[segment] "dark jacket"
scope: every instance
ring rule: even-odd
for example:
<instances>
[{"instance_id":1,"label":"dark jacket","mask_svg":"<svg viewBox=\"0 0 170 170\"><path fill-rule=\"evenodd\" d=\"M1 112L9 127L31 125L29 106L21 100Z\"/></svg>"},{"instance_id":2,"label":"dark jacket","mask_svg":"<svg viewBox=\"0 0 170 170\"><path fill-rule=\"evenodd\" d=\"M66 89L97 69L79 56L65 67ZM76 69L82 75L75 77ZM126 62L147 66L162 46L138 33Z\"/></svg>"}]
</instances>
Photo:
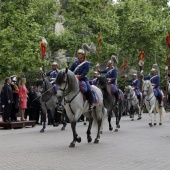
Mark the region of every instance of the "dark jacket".
<instances>
[{"instance_id":1,"label":"dark jacket","mask_svg":"<svg viewBox=\"0 0 170 170\"><path fill-rule=\"evenodd\" d=\"M1 95L2 105L6 105L4 104L8 103L9 99L12 103L13 101L13 95L11 85L10 85L6 83L5 83L3 87L2 88Z\"/></svg>"}]
</instances>

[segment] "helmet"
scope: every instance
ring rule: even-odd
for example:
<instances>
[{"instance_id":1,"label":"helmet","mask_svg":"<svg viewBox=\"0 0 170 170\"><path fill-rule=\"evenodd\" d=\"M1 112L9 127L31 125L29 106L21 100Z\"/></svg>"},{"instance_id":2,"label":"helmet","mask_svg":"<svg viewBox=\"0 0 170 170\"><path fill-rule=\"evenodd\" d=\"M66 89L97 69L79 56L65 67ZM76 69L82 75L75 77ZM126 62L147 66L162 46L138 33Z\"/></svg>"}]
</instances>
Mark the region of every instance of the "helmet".
<instances>
[{"instance_id":1,"label":"helmet","mask_svg":"<svg viewBox=\"0 0 170 170\"><path fill-rule=\"evenodd\" d=\"M57 62L53 62L52 65L53 66L57 66L59 64Z\"/></svg>"},{"instance_id":2,"label":"helmet","mask_svg":"<svg viewBox=\"0 0 170 170\"><path fill-rule=\"evenodd\" d=\"M153 72L157 71L153 68L149 71Z\"/></svg>"},{"instance_id":3,"label":"helmet","mask_svg":"<svg viewBox=\"0 0 170 170\"><path fill-rule=\"evenodd\" d=\"M110 59L107 64L112 64L112 61Z\"/></svg>"},{"instance_id":4,"label":"helmet","mask_svg":"<svg viewBox=\"0 0 170 170\"><path fill-rule=\"evenodd\" d=\"M84 54L85 54L85 51L81 49L79 49L77 53Z\"/></svg>"}]
</instances>

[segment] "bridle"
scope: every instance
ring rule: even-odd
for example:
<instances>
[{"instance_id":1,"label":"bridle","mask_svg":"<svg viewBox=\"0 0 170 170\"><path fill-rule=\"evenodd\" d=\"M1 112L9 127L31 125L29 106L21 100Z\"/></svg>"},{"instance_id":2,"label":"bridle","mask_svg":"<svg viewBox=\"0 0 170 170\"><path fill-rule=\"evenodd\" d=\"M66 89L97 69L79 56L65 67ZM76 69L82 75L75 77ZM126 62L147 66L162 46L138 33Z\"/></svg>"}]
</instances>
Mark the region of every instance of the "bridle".
<instances>
[{"instance_id":1,"label":"bridle","mask_svg":"<svg viewBox=\"0 0 170 170\"><path fill-rule=\"evenodd\" d=\"M64 88L62 89L63 88L59 88L57 89L63 92L63 94L60 100L61 100L60 103L62 100L63 98L64 102L64 106L66 104L69 104L69 107L73 115L75 115L75 113L74 113L72 108L71 107L71 103L79 93L80 92L80 88L79 90L70 100L66 100L65 98L71 91L71 90L67 92L66 93L67 89L66 89L69 83L68 80L68 76L66 73L66 80L62 82L64 83L65 82Z\"/></svg>"}]
</instances>

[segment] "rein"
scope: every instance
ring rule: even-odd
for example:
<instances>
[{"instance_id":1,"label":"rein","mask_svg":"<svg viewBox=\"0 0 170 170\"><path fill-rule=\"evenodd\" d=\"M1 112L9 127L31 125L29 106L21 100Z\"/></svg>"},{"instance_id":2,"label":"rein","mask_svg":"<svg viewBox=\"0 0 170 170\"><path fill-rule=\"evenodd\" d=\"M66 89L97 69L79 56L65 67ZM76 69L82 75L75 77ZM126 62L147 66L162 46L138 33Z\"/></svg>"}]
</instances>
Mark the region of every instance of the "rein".
<instances>
[{"instance_id":1,"label":"rein","mask_svg":"<svg viewBox=\"0 0 170 170\"><path fill-rule=\"evenodd\" d=\"M61 90L63 92L64 105L65 104L69 104L69 107L73 115L75 115L75 113L74 113L72 108L71 107L71 103L79 93L80 92L80 88L79 91L70 99L72 100L66 100L65 98L71 91L66 92L68 93L64 93L66 91L66 89L68 82L68 78L67 78L64 88L64 89L59 88L58 90Z\"/></svg>"}]
</instances>

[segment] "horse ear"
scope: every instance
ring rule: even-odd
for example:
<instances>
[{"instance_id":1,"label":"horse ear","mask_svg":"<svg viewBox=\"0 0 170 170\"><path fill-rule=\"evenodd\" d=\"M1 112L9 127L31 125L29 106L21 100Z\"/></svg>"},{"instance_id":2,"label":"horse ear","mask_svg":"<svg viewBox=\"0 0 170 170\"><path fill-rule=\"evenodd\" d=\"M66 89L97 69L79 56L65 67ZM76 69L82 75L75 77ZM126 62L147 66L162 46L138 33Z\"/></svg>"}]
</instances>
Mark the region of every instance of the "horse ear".
<instances>
[{"instance_id":1,"label":"horse ear","mask_svg":"<svg viewBox=\"0 0 170 170\"><path fill-rule=\"evenodd\" d=\"M67 75L68 70L67 66L65 72Z\"/></svg>"}]
</instances>

